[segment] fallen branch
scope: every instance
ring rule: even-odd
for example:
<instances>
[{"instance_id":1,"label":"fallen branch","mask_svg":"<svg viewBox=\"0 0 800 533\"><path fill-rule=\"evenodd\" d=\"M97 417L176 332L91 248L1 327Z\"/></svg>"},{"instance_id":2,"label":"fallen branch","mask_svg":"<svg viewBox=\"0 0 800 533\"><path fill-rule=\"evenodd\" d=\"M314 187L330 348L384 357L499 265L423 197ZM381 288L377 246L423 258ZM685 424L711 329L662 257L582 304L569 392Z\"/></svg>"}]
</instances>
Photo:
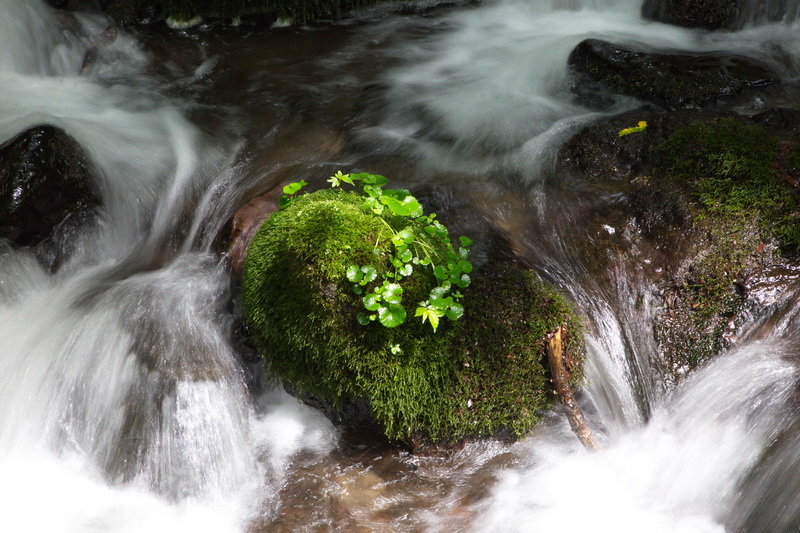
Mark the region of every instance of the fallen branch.
<instances>
[{"instance_id":1,"label":"fallen branch","mask_svg":"<svg viewBox=\"0 0 800 533\"><path fill-rule=\"evenodd\" d=\"M570 375L564 356L564 346L562 340L562 328L558 328L547 340L546 350L551 374L551 379L562 403L566 409L569 422L572 429L585 448L591 451L600 451L602 447L595 438L592 431L586 422L579 406L574 398L569 381Z\"/></svg>"}]
</instances>

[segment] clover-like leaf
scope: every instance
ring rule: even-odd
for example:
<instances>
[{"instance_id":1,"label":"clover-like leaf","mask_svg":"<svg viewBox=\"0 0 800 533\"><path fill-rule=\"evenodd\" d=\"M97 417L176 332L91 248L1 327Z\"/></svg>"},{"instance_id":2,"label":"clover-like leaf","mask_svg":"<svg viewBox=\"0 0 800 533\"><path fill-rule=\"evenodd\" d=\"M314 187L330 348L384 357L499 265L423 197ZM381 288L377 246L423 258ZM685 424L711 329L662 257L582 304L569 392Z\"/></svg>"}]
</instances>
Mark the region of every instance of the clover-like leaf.
<instances>
[{"instance_id":1,"label":"clover-like leaf","mask_svg":"<svg viewBox=\"0 0 800 533\"><path fill-rule=\"evenodd\" d=\"M460 236L459 239L460 242L462 247L470 247L473 243L473 241L467 237L463 236Z\"/></svg>"},{"instance_id":2,"label":"clover-like leaf","mask_svg":"<svg viewBox=\"0 0 800 533\"><path fill-rule=\"evenodd\" d=\"M393 328L405 322L406 318L406 312L402 305L396 304L388 304L390 305L378 308L378 318L382 325L388 328Z\"/></svg>"},{"instance_id":3,"label":"clover-like leaf","mask_svg":"<svg viewBox=\"0 0 800 533\"><path fill-rule=\"evenodd\" d=\"M346 273L347 279L354 283L360 282L363 277L363 272L357 265L351 265L347 268Z\"/></svg>"},{"instance_id":4,"label":"clover-like leaf","mask_svg":"<svg viewBox=\"0 0 800 533\"><path fill-rule=\"evenodd\" d=\"M410 276L413 272L413 268L411 264L405 264L403 267L399 268L398 273L402 276L406 276L404 277Z\"/></svg>"},{"instance_id":5,"label":"clover-like leaf","mask_svg":"<svg viewBox=\"0 0 800 533\"><path fill-rule=\"evenodd\" d=\"M412 243L415 239L413 231L410 227L405 227L394 235L392 239L393 244L398 247Z\"/></svg>"},{"instance_id":6,"label":"clover-like leaf","mask_svg":"<svg viewBox=\"0 0 800 533\"><path fill-rule=\"evenodd\" d=\"M381 307L380 302L381 298L378 294L374 293L369 293L362 298L362 302L365 308L369 311L377 311Z\"/></svg>"},{"instance_id":7,"label":"clover-like leaf","mask_svg":"<svg viewBox=\"0 0 800 533\"><path fill-rule=\"evenodd\" d=\"M445 314L448 318L452 320L456 320L460 318L464 313L464 309L462 305L457 303L453 303L447 310Z\"/></svg>"},{"instance_id":8,"label":"clover-like leaf","mask_svg":"<svg viewBox=\"0 0 800 533\"><path fill-rule=\"evenodd\" d=\"M372 265L367 265L360 268L363 275L362 284L370 283L376 279L378 274L376 269Z\"/></svg>"},{"instance_id":9,"label":"clover-like leaf","mask_svg":"<svg viewBox=\"0 0 800 533\"><path fill-rule=\"evenodd\" d=\"M401 302L402 298L403 288L397 283L391 283L383 287L382 296L383 300L389 303L398 304Z\"/></svg>"},{"instance_id":10,"label":"clover-like leaf","mask_svg":"<svg viewBox=\"0 0 800 533\"><path fill-rule=\"evenodd\" d=\"M287 185L283 187L284 194L288 195L292 195L296 193L305 186L308 184L303 179L298 182L294 182Z\"/></svg>"},{"instance_id":11,"label":"clover-like leaf","mask_svg":"<svg viewBox=\"0 0 800 533\"><path fill-rule=\"evenodd\" d=\"M397 252L397 258L401 260L402 262L407 263L412 261L413 257L413 253L406 247L401 247Z\"/></svg>"},{"instance_id":12,"label":"clover-like leaf","mask_svg":"<svg viewBox=\"0 0 800 533\"><path fill-rule=\"evenodd\" d=\"M365 313L361 312L357 314L357 320L360 325L365 326L369 324L370 320Z\"/></svg>"}]
</instances>

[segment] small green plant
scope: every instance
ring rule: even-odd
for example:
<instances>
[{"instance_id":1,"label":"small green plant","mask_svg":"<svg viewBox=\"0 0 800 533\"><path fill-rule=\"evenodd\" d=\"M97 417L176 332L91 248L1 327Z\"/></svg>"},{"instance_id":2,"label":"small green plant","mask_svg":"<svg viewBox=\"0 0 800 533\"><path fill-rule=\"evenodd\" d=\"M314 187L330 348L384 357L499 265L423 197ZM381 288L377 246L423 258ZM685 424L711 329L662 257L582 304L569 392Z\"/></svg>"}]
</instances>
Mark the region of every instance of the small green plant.
<instances>
[{"instance_id":1,"label":"small green plant","mask_svg":"<svg viewBox=\"0 0 800 533\"><path fill-rule=\"evenodd\" d=\"M456 321L463 315L464 309L460 301L464 297L459 289L465 289L471 281L472 266L468 259L471 240L463 236L459 238L460 244L458 251L452 246L447 228L436 220L436 214L425 215L419 201L405 189L383 189L388 179L383 176L366 173L344 174L340 171L328 180L332 188L340 187L344 183L355 187L359 182L365 195L363 205L379 217L386 216L406 218L409 222L397 231L382 218L383 223L393 247L393 255L390 259L393 269L380 276L373 265L350 264L346 270L347 279L353 283L353 293L362 295L362 302L367 313L361 311L356 317L361 326L377 321L387 328L392 328L403 324L408 317L403 301L402 279L412 274L415 268L431 268L438 283L430 292L427 299L418 303L414 316L430 323L435 333L443 317ZM419 229L440 242L446 251L445 261L436 262L431 246L418 238L415 229ZM308 184L302 180L283 187L284 194L279 201L280 208L285 208L291 205L293 197ZM379 254L380 235L376 241L374 251Z\"/></svg>"}]
</instances>

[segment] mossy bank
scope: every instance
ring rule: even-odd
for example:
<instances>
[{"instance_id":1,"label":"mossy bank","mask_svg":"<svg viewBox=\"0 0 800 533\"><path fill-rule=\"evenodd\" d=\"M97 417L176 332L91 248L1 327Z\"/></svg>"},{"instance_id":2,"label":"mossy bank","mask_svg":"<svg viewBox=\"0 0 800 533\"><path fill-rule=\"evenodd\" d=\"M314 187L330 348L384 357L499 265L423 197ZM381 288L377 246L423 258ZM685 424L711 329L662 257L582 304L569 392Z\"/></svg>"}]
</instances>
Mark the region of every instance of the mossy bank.
<instances>
[{"instance_id":1,"label":"mossy bank","mask_svg":"<svg viewBox=\"0 0 800 533\"><path fill-rule=\"evenodd\" d=\"M365 306L347 275L348 264L370 265L381 275L392 269L391 230L400 231L406 222L388 213L378 215L365 206L364 196L336 189L319 191L296 198L289 207L272 215L255 235L246 259L241 292L245 322L258 343L267 367L281 378L292 393L324 403L341 416L352 403L366 403L380 430L393 442L454 443L465 438L488 436L516 438L536 424L540 410L549 407L556 397L550 385L544 346L547 333L566 325L574 382L580 379L580 347L577 318L567 300L540 281L534 273L497 266L473 272L471 285L463 291L464 315L457 320L442 320L436 331L409 311L407 321L396 327L385 327L376 320L363 326L356 317ZM418 266L402 281L404 305L417 306L439 282L431 269ZM416 235L435 263L447 254L441 243L422 230Z\"/></svg>"}]
</instances>

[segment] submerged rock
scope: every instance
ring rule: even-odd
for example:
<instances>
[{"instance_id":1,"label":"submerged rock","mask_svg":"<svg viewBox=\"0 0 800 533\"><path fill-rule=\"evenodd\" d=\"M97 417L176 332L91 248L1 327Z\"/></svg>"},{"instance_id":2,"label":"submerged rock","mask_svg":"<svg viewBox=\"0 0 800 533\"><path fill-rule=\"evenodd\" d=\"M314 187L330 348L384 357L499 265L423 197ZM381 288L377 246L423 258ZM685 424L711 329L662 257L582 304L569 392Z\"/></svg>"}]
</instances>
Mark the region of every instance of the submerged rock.
<instances>
[{"instance_id":1,"label":"submerged rock","mask_svg":"<svg viewBox=\"0 0 800 533\"><path fill-rule=\"evenodd\" d=\"M0 236L20 246L36 246L51 236L66 235L68 239L75 225L86 219L87 213L100 204L100 199L94 190L91 168L82 149L76 141L61 130L52 126L40 126L23 132L0 147Z\"/></svg>"},{"instance_id":2,"label":"submerged rock","mask_svg":"<svg viewBox=\"0 0 800 533\"><path fill-rule=\"evenodd\" d=\"M572 90L584 101L602 103L597 94L619 94L639 99L667 109L705 107L741 94L751 89L778 84L777 77L766 67L748 58L710 54L667 54L634 50L596 39L587 39L577 45L570 55L568 62L576 77Z\"/></svg>"}]
</instances>

